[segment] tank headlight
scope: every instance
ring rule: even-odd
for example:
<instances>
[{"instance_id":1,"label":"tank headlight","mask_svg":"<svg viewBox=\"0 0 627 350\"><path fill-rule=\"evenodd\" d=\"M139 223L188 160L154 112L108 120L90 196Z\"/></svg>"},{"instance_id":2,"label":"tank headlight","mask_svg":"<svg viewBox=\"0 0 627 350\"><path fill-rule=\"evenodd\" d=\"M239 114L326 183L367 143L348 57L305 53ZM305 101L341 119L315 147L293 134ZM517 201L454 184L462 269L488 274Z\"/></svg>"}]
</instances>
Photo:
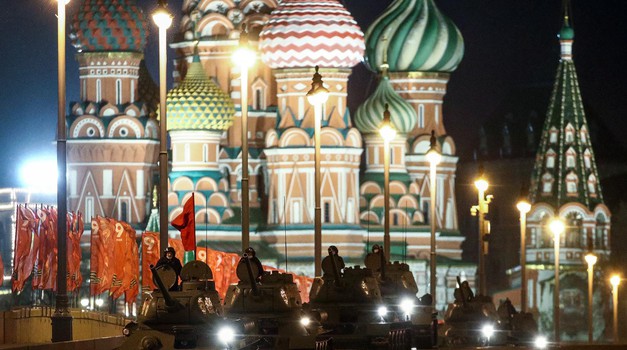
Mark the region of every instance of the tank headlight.
<instances>
[{"instance_id":1,"label":"tank headlight","mask_svg":"<svg viewBox=\"0 0 627 350\"><path fill-rule=\"evenodd\" d=\"M219 341L226 345L230 344L235 338L235 332L233 328L229 326L224 326L218 330L217 336Z\"/></svg>"},{"instance_id":2,"label":"tank headlight","mask_svg":"<svg viewBox=\"0 0 627 350\"><path fill-rule=\"evenodd\" d=\"M401 301L400 306L401 311L406 315L411 315L414 307L414 301L408 298L406 298Z\"/></svg>"},{"instance_id":3,"label":"tank headlight","mask_svg":"<svg viewBox=\"0 0 627 350\"><path fill-rule=\"evenodd\" d=\"M303 316L302 318L301 316L300 322L303 326L307 327L310 323L310 318L305 316Z\"/></svg>"},{"instance_id":4,"label":"tank headlight","mask_svg":"<svg viewBox=\"0 0 627 350\"><path fill-rule=\"evenodd\" d=\"M534 347L537 349L546 349L548 345L548 343L547 338L544 336L537 336L534 341Z\"/></svg>"},{"instance_id":5,"label":"tank headlight","mask_svg":"<svg viewBox=\"0 0 627 350\"><path fill-rule=\"evenodd\" d=\"M126 328L124 328L122 332L124 336L128 336L126 337L130 336L131 332L130 329Z\"/></svg>"},{"instance_id":6,"label":"tank headlight","mask_svg":"<svg viewBox=\"0 0 627 350\"><path fill-rule=\"evenodd\" d=\"M382 318L386 316L388 312L388 311L387 307L383 306L379 306L377 310L377 312L378 316Z\"/></svg>"},{"instance_id":7,"label":"tank headlight","mask_svg":"<svg viewBox=\"0 0 627 350\"><path fill-rule=\"evenodd\" d=\"M483 336L489 339L494 335L495 330L493 325L491 324L487 324L482 327L482 332Z\"/></svg>"}]
</instances>

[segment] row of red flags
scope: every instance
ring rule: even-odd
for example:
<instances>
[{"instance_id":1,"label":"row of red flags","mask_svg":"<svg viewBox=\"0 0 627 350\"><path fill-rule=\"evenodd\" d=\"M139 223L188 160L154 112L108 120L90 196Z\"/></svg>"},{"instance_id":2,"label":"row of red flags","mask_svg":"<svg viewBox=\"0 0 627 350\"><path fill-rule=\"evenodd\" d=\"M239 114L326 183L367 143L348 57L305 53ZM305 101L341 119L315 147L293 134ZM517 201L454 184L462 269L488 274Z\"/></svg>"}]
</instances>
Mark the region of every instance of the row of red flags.
<instances>
[{"instance_id":1,"label":"row of red flags","mask_svg":"<svg viewBox=\"0 0 627 350\"><path fill-rule=\"evenodd\" d=\"M128 302L135 300L139 292L139 258L135 231L128 223L110 218L96 216L91 223L91 244L90 295L98 295L107 291L115 300L123 294ZM32 289L43 289L56 291L57 257L57 212L55 207L41 207L33 209L25 205L17 207L17 220L16 247L12 280L12 291L22 291L26 280L33 274ZM207 248L196 247L194 217L188 213L193 212L193 195L184 206L184 210L172 223L181 233L182 239L168 239L168 245L174 247L178 257L183 257L185 251L194 250L198 259L207 263L212 269L216 288L223 299L229 285L238 282L235 272L240 256L234 253L227 253ZM68 214L67 247L68 281L67 287L68 293L77 290L83 281L80 271L81 254L80 240L84 230L81 212ZM157 263L162 252L159 246L159 234L155 232L143 232L142 237L142 289L155 290L149 266ZM310 277L294 275L294 279L301 291L303 302L308 300L308 291L312 281ZM277 270L276 268L264 266L264 270Z\"/></svg>"},{"instance_id":2,"label":"row of red flags","mask_svg":"<svg viewBox=\"0 0 627 350\"><path fill-rule=\"evenodd\" d=\"M33 289L44 289L56 291L57 259L57 223L58 217L56 208L43 206L31 208L26 205L18 205L16 212L16 236L14 262L14 268L12 276L12 291L22 291L26 280L33 274L32 285ZM81 259L80 240L84 230L82 214L69 212L67 216L67 292L75 291L82 283L82 276L80 272L80 263Z\"/></svg>"}]
</instances>

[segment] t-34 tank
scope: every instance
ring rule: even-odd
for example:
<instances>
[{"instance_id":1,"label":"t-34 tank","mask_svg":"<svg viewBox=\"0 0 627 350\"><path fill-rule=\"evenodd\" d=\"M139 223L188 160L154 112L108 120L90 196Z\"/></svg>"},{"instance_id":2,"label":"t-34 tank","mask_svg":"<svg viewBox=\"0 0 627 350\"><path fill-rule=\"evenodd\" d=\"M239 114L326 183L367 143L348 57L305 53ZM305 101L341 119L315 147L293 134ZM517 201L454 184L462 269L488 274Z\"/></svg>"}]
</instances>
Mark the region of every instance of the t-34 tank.
<instances>
[{"instance_id":1,"label":"t-34 tank","mask_svg":"<svg viewBox=\"0 0 627 350\"><path fill-rule=\"evenodd\" d=\"M190 261L181 270L181 285L180 290L169 291L176 284L178 277L172 268L166 265L157 268L151 267L154 281L159 288L151 293L146 293L137 322L131 322L125 326L123 333L127 337L120 349L125 350L189 349L198 348L208 349L215 348L220 348L215 336L217 325L225 322L221 319L222 308L218 294L215 288L211 269L202 261Z\"/></svg>"},{"instance_id":2,"label":"t-34 tank","mask_svg":"<svg viewBox=\"0 0 627 350\"><path fill-rule=\"evenodd\" d=\"M412 325L412 343L419 348L431 348L437 344L437 314L433 311L431 294L425 294L422 298L417 298L418 288L413 275L407 264L396 261L392 263L387 262L380 246L374 244L372 252L365 257L365 264L367 268L371 269L378 282L384 304L388 309L389 313L394 314L396 319L410 320Z\"/></svg>"},{"instance_id":3,"label":"t-34 tank","mask_svg":"<svg viewBox=\"0 0 627 350\"><path fill-rule=\"evenodd\" d=\"M231 348L240 349L313 349L315 345L315 327L309 323L302 310L302 304L299 291L291 274L281 273L279 271L263 272L260 261L255 258L253 254L244 254L237 266L236 272L239 279L238 283L230 286L225 296L225 313L230 320L240 324L239 328L244 330L244 336ZM308 327L313 327L310 334Z\"/></svg>"},{"instance_id":4,"label":"t-34 tank","mask_svg":"<svg viewBox=\"0 0 627 350\"><path fill-rule=\"evenodd\" d=\"M315 349L410 349L412 345L412 325L410 321L398 318L396 314L388 312L387 308L382 298L379 284L371 269L357 266L345 268L341 274L341 268L344 264L334 247L330 247L328 256L323 259L322 263L323 277L315 279L310 292L310 301L308 308L322 326L322 331L317 338Z\"/></svg>"}]
</instances>

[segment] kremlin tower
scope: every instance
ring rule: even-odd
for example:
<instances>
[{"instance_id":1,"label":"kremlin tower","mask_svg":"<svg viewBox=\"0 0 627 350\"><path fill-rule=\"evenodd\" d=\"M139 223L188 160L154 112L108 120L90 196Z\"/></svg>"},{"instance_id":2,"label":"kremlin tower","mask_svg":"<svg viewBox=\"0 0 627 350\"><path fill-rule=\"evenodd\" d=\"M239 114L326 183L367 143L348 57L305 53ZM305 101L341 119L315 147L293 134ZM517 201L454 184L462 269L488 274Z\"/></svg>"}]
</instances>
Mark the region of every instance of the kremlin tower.
<instances>
[{"instance_id":1,"label":"kremlin tower","mask_svg":"<svg viewBox=\"0 0 627 350\"><path fill-rule=\"evenodd\" d=\"M581 341L588 339L585 302L587 298L586 265L583 257L588 253L594 253L602 264L609 260L610 211L604 202L588 127L573 58L574 31L570 23L567 5L563 26L559 33L561 55L531 178L529 198L532 206L527 216L526 255L528 290L526 302L530 311L536 315L541 315L540 332L554 332L553 305L555 271L552 267L554 260L554 236L547 225L555 216L564 221L566 229L560 236L559 261L560 267L559 280L559 292L561 321L560 336L562 340ZM604 312L607 308L603 288L594 286L593 309L594 339L600 338L604 328ZM508 272L519 279L520 268ZM605 282L595 281L603 286Z\"/></svg>"},{"instance_id":2,"label":"kremlin tower","mask_svg":"<svg viewBox=\"0 0 627 350\"><path fill-rule=\"evenodd\" d=\"M74 14L71 23L71 38L78 51L76 56L80 67L80 101L71 103L68 119L69 128L67 145L68 183L68 209L84 212L85 223L96 215L113 217L134 224L142 223L145 219L150 202L149 198L156 166L159 138L157 120L149 113L156 108L145 101L152 101L154 83L150 82L143 88L138 85L142 82L140 69L148 31L145 15L134 0L82 0L78 12Z\"/></svg>"}]
</instances>

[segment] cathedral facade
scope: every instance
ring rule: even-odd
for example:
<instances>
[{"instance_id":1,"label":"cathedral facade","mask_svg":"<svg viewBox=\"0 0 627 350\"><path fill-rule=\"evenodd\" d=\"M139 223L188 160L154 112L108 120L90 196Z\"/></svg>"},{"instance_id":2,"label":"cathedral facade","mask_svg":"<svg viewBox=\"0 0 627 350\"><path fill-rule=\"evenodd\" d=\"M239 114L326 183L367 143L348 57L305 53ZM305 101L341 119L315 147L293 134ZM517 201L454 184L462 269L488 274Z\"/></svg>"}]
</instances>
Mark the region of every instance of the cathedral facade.
<instances>
[{"instance_id":1,"label":"cathedral facade","mask_svg":"<svg viewBox=\"0 0 627 350\"><path fill-rule=\"evenodd\" d=\"M438 308L451 300L457 275L474 282L474 266L461 262L461 242L454 189L457 159L454 140L446 132L442 106L448 80L463 58L464 40L456 25L439 10L433 1L395 0L364 32L339 0L184 0L176 39L169 47L175 49L174 88L167 93L167 125L171 150L167 200L170 220L180 213L187 199L195 192L197 238L220 250L228 242L240 242L242 206L242 156L248 156L251 244L264 246L290 261L290 270L313 276L314 192L321 191L323 246L336 245L349 264L362 264L370 245L383 242L383 222L389 221L391 229L391 260L404 260L411 266L421 291L427 292L431 221L436 223L437 251ZM142 52L145 45L146 19L133 0L83 0L74 20L72 36L80 52L76 55L81 65L81 101L72 105L68 160L70 179L70 209L85 211L87 217L102 215L117 217L140 226L146 222L155 175L160 117L155 114L154 83L141 73ZM322 108L320 189L314 186L314 109L305 99L315 69L318 65L330 97ZM378 88L352 115L347 106L348 80L355 65L364 63L377 76ZM383 183L383 142L378 132L387 103L397 135L390 145L390 214L385 217ZM244 28L257 55L246 86L241 85L240 71L230 62ZM432 203L427 153L433 130L442 159L436 174L436 203ZM242 108L248 108L248 155L241 154ZM242 89L248 89L248 106L242 106ZM430 217L430 207L436 205L435 217Z\"/></svg>"}]
</instances>

